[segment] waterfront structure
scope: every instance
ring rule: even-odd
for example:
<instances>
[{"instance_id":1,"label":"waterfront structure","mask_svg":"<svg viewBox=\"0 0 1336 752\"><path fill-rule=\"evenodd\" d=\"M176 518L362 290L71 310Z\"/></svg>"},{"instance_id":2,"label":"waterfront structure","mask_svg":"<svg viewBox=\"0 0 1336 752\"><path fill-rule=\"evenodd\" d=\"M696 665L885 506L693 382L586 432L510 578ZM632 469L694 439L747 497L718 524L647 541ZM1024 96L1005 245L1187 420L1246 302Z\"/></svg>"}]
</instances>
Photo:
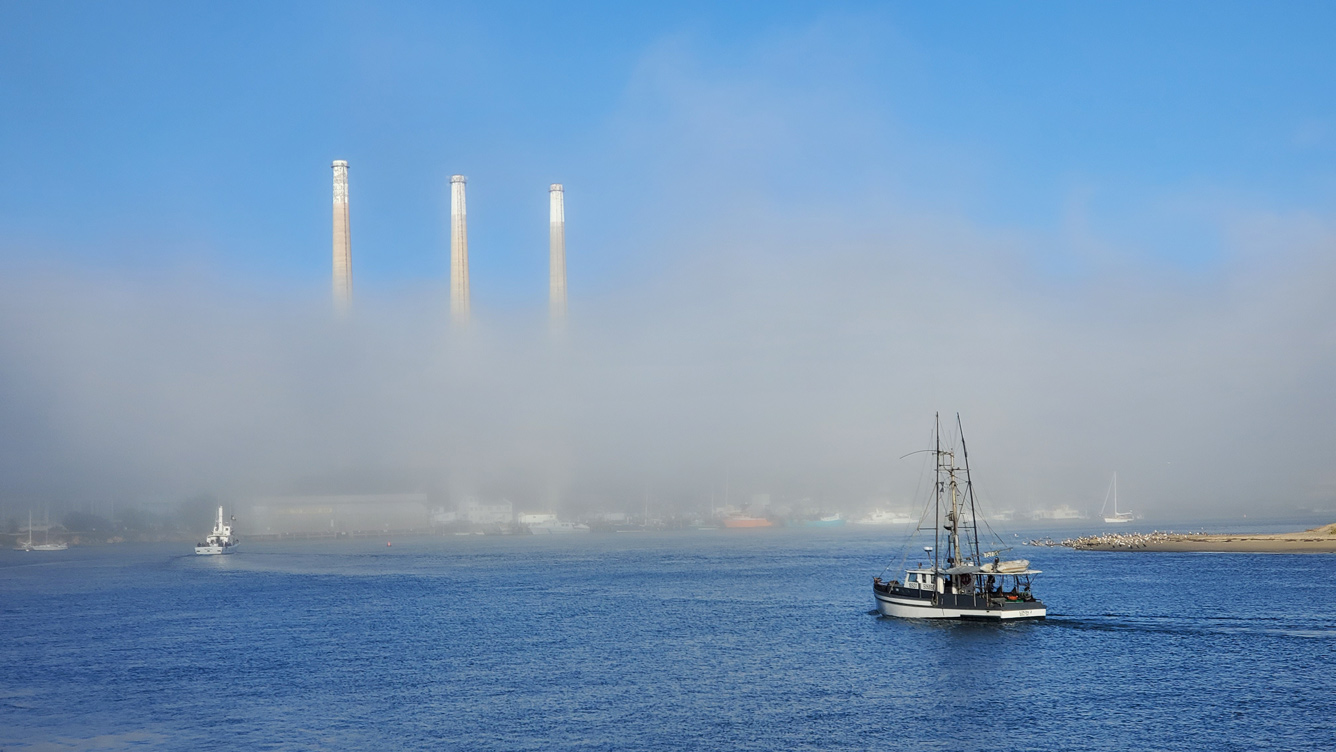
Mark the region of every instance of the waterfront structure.
<instances>
[{"instance_id":1,"label":"waterfront structure","mask_svg":"<svg viewBox=\"0 0 1336 752\"><path fill-rule=\"evenodd\" d=\"M465 193L466 176L454 174L451 178L451 311L453 321L457 324L467 324L470 317L467 230Z\"/></svg>"},{"instance_id":2,"label":"waterfront structure","mask_svg":"<svg viewBox=\"0 0 1336 752\"><path fill-rule=\"evenodd\" d=\"M351 304L352 287L348 192L348 162L343 160L336 160L332 162L333 174L333 238L332 290L335 307L341 312L346 312Z\"/></svg>"},{"instance_id":3,"label":"waterfront structure","mask_svg":"<svg viewBox=\"0 0 1336 752\"><path fill-rule=\"evenodd\" d=\"M564 224L564 189L562 184L552 184L549 189L550 199L550 261L549 309L551 321L556 325L564 321L567 305L565 245Z\"/></svg>"}]
</instances>

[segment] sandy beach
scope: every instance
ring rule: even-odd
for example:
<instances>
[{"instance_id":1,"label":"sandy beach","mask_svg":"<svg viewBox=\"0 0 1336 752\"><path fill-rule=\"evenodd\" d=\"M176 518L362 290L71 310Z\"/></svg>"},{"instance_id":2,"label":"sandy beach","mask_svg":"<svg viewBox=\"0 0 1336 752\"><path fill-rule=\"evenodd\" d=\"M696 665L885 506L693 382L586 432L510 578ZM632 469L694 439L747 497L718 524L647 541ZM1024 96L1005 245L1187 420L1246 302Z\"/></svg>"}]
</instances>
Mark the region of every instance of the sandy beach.
<instances>
[{"instance_id":1,"label":"sandy beach","mask_svg":"<svg viewBox=\"0 0 1336 752\"><path fill-rule=\"evenodd\" d=\"M1063 541L1059 544L1080 550L1107 551L1262 553L1336 553L1336 523L1301 532L1270 534L1187 534L1168 532L1136 533L1115 533L1087 536Z\"/></svg>"}]
</instances>

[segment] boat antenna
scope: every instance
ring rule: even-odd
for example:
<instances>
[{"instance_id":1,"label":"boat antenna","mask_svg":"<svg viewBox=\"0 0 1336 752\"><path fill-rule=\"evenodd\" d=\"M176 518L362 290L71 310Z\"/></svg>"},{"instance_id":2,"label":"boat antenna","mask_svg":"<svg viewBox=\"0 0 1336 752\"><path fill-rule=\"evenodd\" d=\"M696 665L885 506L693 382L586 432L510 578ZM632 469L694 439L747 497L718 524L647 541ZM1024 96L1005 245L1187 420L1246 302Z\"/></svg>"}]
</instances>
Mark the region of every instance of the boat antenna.
<instances>
[{"instance_id":1,"label":"boat antenna","mask_svg":"<svg viewBox=\"0 0 1336 752\"><path fill-rule=\"evenodd\" d=\"M907 563L910 555L909 543L921 531L931 504L925 503L914 527L907 532L900 545L901 558L899 568L903 569ZM923 478L926 472L926 459L920 471L916 484L913 499L917 500L922 498L920 494ZM908 453L899 459L903 459L916 454L930 454L934 451L929 448ZM892 566L894 562L888 562L887 566L880 574L884 575ZM935 464L934 466L934 486L935 484ZM925 552L931 548L924 546Z\"/></svg>"},{"instance_id":2,"label":"boat antenna","mask_svg":"<svg viewBox=\"0 0 1336 752\"><path fill-rule=\"evenodd\" d=\"M959 413L957 413L957 422L965 468L967 492L971 513L971 524L973 531L975 554L977 558L981 549L978 538L978 517L975 505L974 493L966 443ZM975 564L982 564L982 561L976 561Z\"/></svg>"}]
</instances>

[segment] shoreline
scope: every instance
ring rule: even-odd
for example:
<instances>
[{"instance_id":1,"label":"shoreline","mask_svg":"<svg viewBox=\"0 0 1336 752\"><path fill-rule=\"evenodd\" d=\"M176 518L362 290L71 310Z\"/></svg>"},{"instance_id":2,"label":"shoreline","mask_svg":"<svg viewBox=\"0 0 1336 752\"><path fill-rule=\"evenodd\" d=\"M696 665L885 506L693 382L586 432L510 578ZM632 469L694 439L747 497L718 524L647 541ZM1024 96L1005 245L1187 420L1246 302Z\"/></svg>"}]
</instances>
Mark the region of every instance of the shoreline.
<instances>
[{"instance_id":1,"label":"shoreline","mask_svg":"<svg viewBox=\"0 0 1336 752\"><path fill-rule=\"evenodd\" d=\"M1155 531L1151 533L1112 533L1068 539L1054 544L1080 550L1114 552L1191 552L1214 553L1336 553L1336 523L1300 532L1274 534L1235 533L1231 534L1176 533Z\"/></svg>"}]
</instances>

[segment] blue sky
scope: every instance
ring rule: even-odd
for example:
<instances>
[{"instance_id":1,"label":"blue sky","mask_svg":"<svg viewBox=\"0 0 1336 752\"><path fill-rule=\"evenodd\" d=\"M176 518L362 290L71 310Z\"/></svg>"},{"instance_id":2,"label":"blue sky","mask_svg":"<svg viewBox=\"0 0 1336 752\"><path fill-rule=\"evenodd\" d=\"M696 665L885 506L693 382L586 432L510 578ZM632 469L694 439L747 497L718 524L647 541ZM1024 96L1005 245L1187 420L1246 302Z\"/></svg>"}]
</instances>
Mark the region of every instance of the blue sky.
<instances>
[{"instance_id":1,"label":"blue sky","mask_svg":"<svg viewBox=\"0 0 1336 752\"><path fill-rule=\"evenodd\" d=\"M364 292L442 278L446 272L444 222L448 174L469 175L475 297L506 304L542 295L546 184L567 183L572 285L597 291L661 263L667 239L735 212L736 203L787 216L809 210L875 221L876 206L956 218L983 232L1020 232L1039 269L1061 273L1072 265L1072 227L1140 263L1166 263L1191 273L1220 260L1222 223L1235 211L1328 213L1336 193L1336 59L1330 40L1336 9L1321 3L972 4L876 3L674 3L655 8L593 3L380 4L0 3L0 254L126 274L198 266L255 283L323 288L328 265L329 161L351 161L355 275Z\"/></svg>"},{"instance_id":2,"label":"blue sky","mask_svg":"<svg viewBox=\"0 0 1336 752\"><path fill-rule=\"evenodd\" d=\"M1336 504L1336 472L1321 469L1285 499L1271 481L1280 462L1330 469L1336 338L1336 57L1329 39L1336 8L1318 3L673 3L645 9L618 4L0 3L0 292L0 468L12 491L70 498L226 490L265 493L352 470L475 491L491 477L534 479L529 498L599 478L640 490L646 477L669 478L694 499L725 480L802 494L842 491L853 504L888 491L894 458L933 411L962 412L981 446L1007 447L992 459L1001 496L1020 506L1100 499L1114 468L1130 496L1168 506ZM474 340L444 333L449 175L468 175ZM329 316L331 160L349 160L356 316L347 328ZM547 184L566 184L571 349L547 347Z\"/></svg>"}]
</instances>

